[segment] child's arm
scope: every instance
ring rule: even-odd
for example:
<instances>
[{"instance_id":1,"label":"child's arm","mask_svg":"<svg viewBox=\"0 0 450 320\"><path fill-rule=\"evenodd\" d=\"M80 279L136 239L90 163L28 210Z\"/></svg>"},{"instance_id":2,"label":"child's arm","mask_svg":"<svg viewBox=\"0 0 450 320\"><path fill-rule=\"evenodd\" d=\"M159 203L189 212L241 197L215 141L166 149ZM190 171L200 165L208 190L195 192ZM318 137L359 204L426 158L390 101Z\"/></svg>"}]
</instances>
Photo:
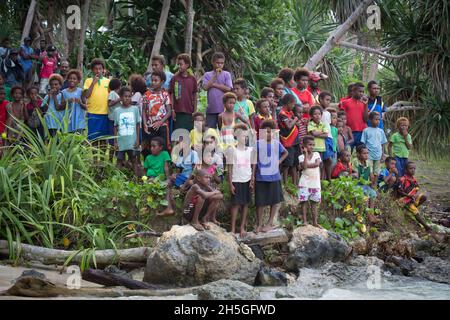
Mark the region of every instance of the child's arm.
<instances>
[{"instance_id":1,"label":"child's arm","mask_svg":"<svg viewBox=\"0 0 450 320\"><path fill-rule=\"evenodd\" d=\"M207 83L203 85L203 89L206 91L208 91L210 88L215 87L215 81L218 75L218 73L215 69L214 75L211 78Z\"/></svg>"},{"instance_id":2,"label":"child's arm","mask_svg":"<svg viewBox=\"0 0 450 320\"><path fill-rule=\"evenodd\" d=\"M79 102L78 102L80 106L83 110L87 110L87 105L85 97L82 95L80 100L79 98Z\"/></svg>"},{"instance_id":3,"label":"child's arm","mask_svg":"<svg viewBox=\"0 0 450 320\"><path fill-rule=\"evenodd\" d=\"M348 133L349 141L348 139L347 144L352 145L354 143L354 139L352 131L350 128L350 127L347 126L346 128Z\"/></svg>"},{"instance_id":4,"label":"child's arm","mask_svg":"<svg viewBox=\"0 0 450 320\"><path fill-rule=\"evenodd\" d=\"M95 76L93 77L92 82L89 87L85 92L85 97L89 99L92 94L93 89L95 85L98 81L101 78L97 75L93 75Z\"/></svg>"},{"instance_id":5,"label":"child's arm","mask_svg":"<svg viewBox=\"0 0 450 320\"><path fill-rule=\"evenodd\" d=\"M392 145L393 145L391 141L389 141L388 144L388 155L391 156L392 156Z\"/></svg>"},{"instance_id":6,"label":"child's arm","mask_svg":"<svg viewBox=\"0 0 450 320\"><path fill-rule=\"evenodd\" d=\"M289 130L293 128L296 124L298 120L298 118L296 117L295 117L292 119L287 118L281 120L284 121L286 125L286 126Z\"/></svg>"},{"instance_id":7,"label":"child's arm","mask_svg":"<svg viewBox=\"0 0 450 320\"><path fill-rule=\"evenodd\" d=\"M223 113L220 113L218 117L218 129L220 130L222 129Z\"/></svg>"},{"instance_id":8,"label":"child's arm","mask_svg":"<svg viewBox=\"0 0 450 320\"><path fill-rule=\"evenodd\" d=\"M28 121L29 117L29 115L24 102L23 104L22 102L22 110L23 118L25 122Z\"/></svg>"},{"instance_id":9,"label":"child's arm","mask_svg":"<svg viewBox=\"0 0 450 320\"><path fill-rule=\"evenodd\" d=\"M325 133L321 131L313 130L311 131L308 132L308 133L315 137L320 138L324 138L328 137L328 133Z\"/></svg>"},{"instance_id":10,"label":"child's arm","mask_svg":"<svg viewBox=\"0 0 450 320\"><path fill-rule=\"evenodd\" d=\"M409 134L407 133L404 135L403 135L405 143L406 146L408 150L411 150L413 146L411 145L413 144L409 143L408 138Z\"/></svg>"},{"instance_id":11,"label":"child's arm","mask_svg":"<svg viewBox=\"0 0 450 320\"><path fill-rule=\"evenodd\" d=\"M167 180L171 179L170 178L170 170L169 166L168 161L165 161L164 164L164 170Z\"/></svg>"},{"instance_id":12,"label":"child's arm","mask_svg":"<svg viewBox=\"0 0 450 320\"><path fill-rule=\"evenodd\" d=\"M114 142L114 149L116 149L118 145L118 126L116 125L114 125L114 137L115 135Z\"/></svg>"},{"instance_id":13,"label":"child's arm","mask_svg":"<svg viewBox=\"0 0 450 320\"><path fill-rule=\"evenodd\" d=\"M250 183L250 191L253 192L255 188L255 177L256 165L254 164L251 165L252 171L252 173Z\"/></svg>"},{"instance_id":14,"label":"child's arm","mask_svg":"<svg viewBox=\"0 0 450 320\"><path fill-rule=\"evenodd\" d=\"M118 99L114 100L112 100L108 99L108 108L110 108L110 107L115 105L121 101L119 97Z\"/></svg>"},{"instance_id":15,"label":"child's arm","mask_svg":"<svg viewBox=\"0 0 450 320\"><path fill-rule=\"evenodd\" d=\"M231 194L234 195L235 195L235 189L232 183L232 175L233 165L231 164L227 164L227 169L228 173L227 178L228 176L228 182Z\"/></svg>"},{"instance_id":16,"label":"child's arm","mask_svg":"<svg viewBox=\"0 0 450 320\"><path fill-rule=\"evenodd\" d=\"M135 148L136 150L139 149L140 143L140 123L137 123L136 126L136 138L137 136L136 141Z\"/></svg>"}]
</instances>

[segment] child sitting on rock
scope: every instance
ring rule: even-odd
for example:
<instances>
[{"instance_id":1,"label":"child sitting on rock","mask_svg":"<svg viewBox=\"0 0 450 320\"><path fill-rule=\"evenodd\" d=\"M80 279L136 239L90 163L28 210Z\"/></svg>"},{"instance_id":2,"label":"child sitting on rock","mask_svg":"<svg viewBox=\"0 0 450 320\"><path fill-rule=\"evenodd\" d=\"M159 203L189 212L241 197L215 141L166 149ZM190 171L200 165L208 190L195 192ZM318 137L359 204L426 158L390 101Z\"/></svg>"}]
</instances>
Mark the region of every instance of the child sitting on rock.
<instances>
[{"instance_id":1,"label":"child sitting on rock","mask_svg":"<svg viewBox=\"0 0 450 320\"><path fill-rule=\"evenodd\" d=\"M398 201L400 205L404 207L413 214L416 219L420 224L424 226L426 230L432 230L426 223L424 219L419 215L419 211L418 206L422 205L427 199L425 195L419 192L419 186L414 176L416 168L415 162L408 161L406 165L405 175L399 179L397 194L399 197Z\"/></svg>"},{"instance_id":2,"label":"child sitting on rock","mask_svg":"<svg viewBox=\"0 0 450 320\"><path fill-rule=\"evenodd\" d=\"M200 169L194 173L194 183L186 194L183 205L183 216L197 231L203 231L209 228L206 223L212 215L215 215L218 205L223 199L222 193L218 190L211 189L211 175L206 170Z\"/></svg>"},{"instance_id":3,"label":"child sitting on rock","mask_svg":"<svg viewBox=\"0 0 450 320\"><path fill-rule=\"evenodd\" d=\"M385 160L385 168L381 170L381 171L378 177L378 186L380 191L385 192L389 191L389 189L393 189L397 182L398 178L398 171L396 168L396 159L393 157L387 157Z\"/></svg>"}]
</instances>

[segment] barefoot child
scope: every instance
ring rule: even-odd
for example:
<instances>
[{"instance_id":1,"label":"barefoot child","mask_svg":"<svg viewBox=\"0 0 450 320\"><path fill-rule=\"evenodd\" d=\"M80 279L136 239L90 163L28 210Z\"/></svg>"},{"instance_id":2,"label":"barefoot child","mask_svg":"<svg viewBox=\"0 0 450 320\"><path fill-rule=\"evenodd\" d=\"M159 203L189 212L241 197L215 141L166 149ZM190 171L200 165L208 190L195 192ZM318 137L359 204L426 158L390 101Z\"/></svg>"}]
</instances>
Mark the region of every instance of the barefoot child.
<instances>
[{"instance_id":1,"label":"barefoot child","mask_svg":"<svg viewBox=\"0 0 450 320\"><path fill-rule=\"evenodd\" d=\"M114 120L114 136L117 136L116 141L118 147L117 158L117 165L120 169L126 165L125 157L128 156L127 166L132 168L136 175L138 175L139 149L140 143L140 127L141 119L138 107L131 105L131 89L128 87L124 87L120 89L119 95L121 99L121 105L114 110L113 118Z\"/></svg>"},{"instance_id":2,"label":"barefoot child","mask_svg":"<svg viewBox=\"0 0 450 320\"><path fill-rule=\"evenodd\" d=\"M169 164L171 160L169 153L167 151L163 150L164 146L163 138L159 137L154 137L151 142L151 154L146 157L144 163L144 169L146 169L146 176L152 179L159 178L161 181L166 180L168 185L166 199L168 203L168 207L160 213L156 214L161 216L170 215L174 213L173 208L173 200L171 187Z\"/></svg>"},{"instance_id":3,"label":"barefoot child","mask_svg":"<svg viewBox=\"0 0 450 320\"><path fill-rule=\"evenodd\" d=\"M273 88L269 87L264 87L261 92L261 99L265 99L268 100L269 104L269 113L272 117L276 117L276 110L278 102L278 101L279 100L275 101L275 93ZM258 112L258 108L256 105L256 112Z\"/></svg>"},{"instance_id":4,"label":"barefoot child","mask_svg":"<svg viewBox=\"0 0 450 320\"><path fill-rule=\"evenodd\" d=\"M379 128L381 117L379 113L374 111L369 114L370 126L364 129L361 139L361 142L365 144L369 151L369 158L368 162L375 177L377 177L380 172L380 162L385 159L384 151L387 140L383 129Z\"/></svg>"},{"instance_id":5,"label":"barefoot child","mask_svg":"<svg viewBox=\"0 0 450 320\"><path fill-rule=\"evenodd\" d=\"M322 171L322 178L324 179L331 180L331 174L334 158L334 148L333 135L331 127L331 122L332 118L331 113L328 109L330 105L332 98L331 94L326 91L322 91L318 96L318 100L322 109L322 114L321 121L325 127L325 131L327 131L328 135L325 139L325 150L322 155L323 166ZM315 141L316 146L318 141Z\"/></svg>"},{"instance_id":6,"label":"barefoot child","mask_svg":"<svg viewBox=\"0 0 450 320\"><path fill-rule=\"evenodd\" d=\"M396 165L398 172L400 178L405 174L406 166L407 161L408 163L409 152L412 148L412 142L411 135L408 133L409 121L406 117L399 117L396 122L396 127L398 131L391 136L389 140L388 147L388 152L390 156L394 156L396 159Z\"/></svg>"},{"instance_id":7,"label":"barefoot child","mask_svg":"<svg viewBox=\"0 0 450 320\"><path fill-rule=\"evenodd\" d=\"M336 123L337 133L338 131L337 140L337 152L338 154L345 150L346 150L346 144L347 146L346 139L344 133L344 123L342 119L338 118L337 119Z\"/></svg>"},{"instance_id":8,"label":"barefoot child","mask_svg":"<svg viewBox=\"0 0 450 320\"><path fill-rule=\"evenodd\" d=\"M206 223L211 215L215 214L219 202L223 200L223 196L220 191L211 188L210 183L211 176L204 170L200 169L194 173L194 183L186 194L183 204L183 216L197 231L203 231L209 228Z\"/></svg>"},{"instance_id":9,"label":"barefoot child","mask_svg":"<svg viewBox=\"0 0 450 320\"><path fill-rule=\"evenodd\" d=\"M298 194L300 203L302 207L303 219L303 223L308 225L307 218L308 206L310 206L312 215L312 222L313 226L318 227L317 210L317 206L321 199L321 187L320 178L321 174L320 169L321 158L319 153L314 151L315 145L315 138L312 136L306 136L303 140L303 154L299 156L299 166L302 171L299 183ZM314 116L314 112L310 113ZM313 111L313 109L309 110Z\"/></svg>"},{"instance_id":10,"label":"barefoot child","mask_svg":"<svg viewBox=\"0 0 450 320\"><path fill-rule=\"evenodd\" d=\"M321 165L321 174L322 178L326 179L331 178L331 169L332 161L330 153L329 142L332 144L332 138L329 138L329 130L325 124L322 120L322 115L323 109L319 106L313 106L310 110L310 120L308 126L308 133L314 137L314 147L313 151L319 153L324 164L323 168ZM327 147L327 140L328 142L328 150ZM332 145L331 146L331 154L332 152Z\"/></svg>"},{"instance_id":11,"label":"barefoot child","mask_svg":"<svg viewBox=\"0 0 450 320\"><path fill-rule=\"evenodd\" d=\"M419 211L418 206L422 205L427 199L425 195L419 192L419 186L414 176L416 168L415 162L408 161L406 165L405 175L399 179L398 188L397 192L399 197L399 203L414 215L414 216L419 223L424 226L427 231L431 229L426 223L424 219L419 215Z\"/></svg>"},{"instance_id":12,"label":"barefoot child","mask_svg":"<svg viewBox=\"0 0 450 320\"><path fill-rule=\"evenodd\" d=\"M241 114L234 111L234 107L237 101L237 98L235 94L231 92L226 92L223 97L224 108L225 108L224 112L219 115L218 125L220 132L222 144L222 148L224 152L230 147L235 147L236 143L234 136L234 127L237 119L245 123L249 124L241 115Z\"/></svg>"},{"instance_id":13,"label":"barefoot child","mask_svg":"<svg viewBox=\"0 0 450 320\"><path fill-rule=\"evenodd\" d=\"M62 104L65 108L66 104L67 104L69 112L69 121L68 132L82 133L86 127L85 123L86 113L86 108L87 108L84 97L82 95L82 89L77 86L81 82L82 78L81 72L78 70L70 70L67 74L68 88L62 91Z\"/></svg>"},{"instance_id":14,"label":"barefoot child","mask_svg":"<svg viewBox=\"0 0 450 320\"><path fill-rule=\"evenodd\" d=\"M63 129L65 110L65 106L62 106L62 93L59 91L64 81L64 79L58 74L52 74L49 79L50 90L48 94L44 98L42 103L42 107L45 112L45 120L50 136L55 136L57 131Z\"/></svg>"},{"instance_id":15,"label":"barefoot child","mask_svg":"<svg viewBox=\"0 0 450 320\"><path fill-rule=\"evenodd\" d=\"M38 91L40 90L36 87L32 86L27 89L27 96L29 100L28 104L26 106L29 118L27 123L30 128L35 134L39 134L42 137L44 137L44 133L42 123L40 117L39 119L39 114L43 115L42 114L41 106L42 104L42 100L40 97Z\"/></svg>"},{"instance_id":16,"label":"barefoot child","mask_svg":"<svg viewBox=\"0 0 450 320\"><path fill-rule=\"evenodd\" d=\"M233 149L231 162L227 163L228 171L228 180L231 196L231 233L235 234L237 214L239 210L241 214L240 236L245 238L246 232L246 227L248 206L251 201L251 194L254 189L254 172L255 166L252 160L253 152L253 148L245 146L248 135L248 127L244 124L237 124L235 127L235 134L237 137L237 146Z\"/></svg>"},{"instance_id":17,"label":"barefoot child","mask_svg":"<svg viewBox=\"0 0 450 320\"><path fill-rule=\"evenodd\" d=\"M343 122L343 133L345 140L345 147L347 150L351 150L351 146L353 145L354 141L353 133L351 129L347 124L347 115L345 111L344 110L340 110L338 113L338 118L342 120Z\"/></svg>"},{"instance_id":18,"label":"barefoot child","mask_svg":"<svg viewBox=\"0 0 450 320\"><path fill-rule=\"evenodd\" d=\"M284 94L284 88L285 84L282 78L276 78L271 82L270 86L274 91L274 103L276 106L275 114L271 115L275 118L277 118L279 113L280 112L282 107L282 103L281 100Z\"/></svg>"},{"instance_id":19,"label":"barefoot child","mask_svg":"<svg viewBox=\"0 0 450 320\"><path fill-rule=\"evenodd\" d=\"M281 182L280 168L279 164L288 156L288 152L279 141L278 136L275 131L276 127L275 121L271 120L264 120L261 125L261 133L257 145L257 163L255 173L255 201L257 216L257 223L256 232L264 232L273 229L273 221L279 210L281 201L284 201ZM263 226L263 211L265 206L270 206L270 216L267 224Z\"/></svg>"},{"instance_id":20,"label":"barefoot child","mask_svg":"<svg viewBox=\"0 0 450 320\"><path fill-rule=\"evenodd\" d=\"M19 123L25 123L28 119L28 113L23 101L24 93L23 87L16 86L11 88L11 96L13 101L6 106L7 112L8 112L8 116L6 124L9 128L7 131L8 133L8 137L17 140L21 140L21 132L20 134L21 129L19 127Z\"/></svg>"},{"instance_id":21,"label":"barefoot child","mask_svg":"<svg viewBox=\"0 0 450 320\"><path fill-rule=\"evenodd\" d=\"M237 97L237 100L234 107L234 111L240 115L246 121L241 121L247 124L249 128L253 128L254 119L255 111L254 106L251 100L247 99L246 91L248 88L247 83L244 79L240 78L235 80L233 90ZM238 118L238 122L242 122L239 120Z\"/></svg>"},{"instance_id":22,"label":"barefoot child","mask_svg":"<svg viewBox=\"0 0 450 320\"><path fill-rule=\"evenodd\" d=\"M370 183L370 184L366 185L362 185L362 188L365 195L369 197L368 207L373 208L373 200L377 195L375 190L371 186L374 182L374 176L371 168L368 162L369 156L369 152L367 148L364 144L360 144L357 148L356 146L357 158L354 162L352 166L356 173L358 178L360 178Z\"/></svg>"}]
</instances>

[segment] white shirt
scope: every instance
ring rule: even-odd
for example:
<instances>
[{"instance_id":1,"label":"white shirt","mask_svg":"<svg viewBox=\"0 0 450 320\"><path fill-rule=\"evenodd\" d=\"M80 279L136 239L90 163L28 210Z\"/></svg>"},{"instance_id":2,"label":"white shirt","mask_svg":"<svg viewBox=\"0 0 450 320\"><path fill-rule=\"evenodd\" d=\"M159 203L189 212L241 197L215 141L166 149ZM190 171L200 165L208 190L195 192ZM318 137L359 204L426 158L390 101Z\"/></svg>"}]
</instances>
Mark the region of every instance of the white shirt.
<instances>
[{"instance_id":1,"label":"white shirt","mask_svg":"<svg viewBox=\"0 0 450 320\"><path fill-rule=\"evenodd\" d=\"M333 138L332 134L331 133L331 114L329 111L325 110L324 109L321 120L324 124L326 129L327 129L329 138Z\"/></svg>"},{"instance_id":2,"label":"white shirt","mask_svg":"<svg viewBox=\"0 0 450 320\"><path fill-rule=\"evenodd\" d=\"M299 183L299 187L312 188L317 189L321 189L320 176L320 166L319 166L315 168L311 168L303 169L301 175ZM320 154L317 152L313 152L313 153L312 157L310 161L307 161L308 164L314 164L318 158L321 162ZM299 158L299 163L303 163L305 155L300 155Z\"/></svg>"},{"instance_id":3,"label":"white shirt","mask_svg":"<svg viewBox=\"0 0 450 320\"><path fill-rule=\"evenodd\" d=\"M243 183L250 181L252 176L252 154L253 148L249 147L246 147L245 150L240 150L237 147L233 149L233 153L232 182Z\"/></svg>"}]
</instances>

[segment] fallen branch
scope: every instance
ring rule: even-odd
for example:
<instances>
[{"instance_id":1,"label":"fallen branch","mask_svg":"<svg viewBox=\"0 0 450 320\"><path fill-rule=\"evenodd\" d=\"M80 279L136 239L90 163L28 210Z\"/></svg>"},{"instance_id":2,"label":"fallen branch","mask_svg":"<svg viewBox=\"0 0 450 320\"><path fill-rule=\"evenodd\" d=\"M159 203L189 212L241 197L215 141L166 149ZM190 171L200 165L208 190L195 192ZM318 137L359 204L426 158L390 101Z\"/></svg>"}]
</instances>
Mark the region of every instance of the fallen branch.
<instances>
[{"instance_id":1,"label":"fallen branch","mask_svg":"<svg viewBox=\"0 0 450 320\"><path fill-rule=\"evenodd\" d=\"M13 242L13 245L16 251L20 253L20 257L29 261L37 261L46 264L54 264L61 265L65 263L67 259L73 255L70 263L77 264L81 262L83 255L83 251L80 252L47 248ZM114 264L120 262L145 262L152 249L149 247L140 247L135 248L116 250L111 249L105 250L96 250L95 255L96 263L99 265L105 265ZM8 245L8 241L0 240L0 254L6 255L10 254Z\"/></svg>"},{"instance_id":2,"label":"fallen branch","mask_svg":"<svg viewBox=\"0 0 450 320\"><path fill-rule=\"evenodd\" d=\"M424 109L423 107L408 101L398 101L388 107L386 112L403 111L413 110L417 110Z\"/></svg>"},{"instance_id":3,"label":"fallen branch","mask_svg":"<svg viewBox=\"0 0 450 320\"><path fill-rule=\"evenodd\" d=\"M154 237L161 237L162 235L163 234L153 231L141 231L143 232L138 232L125 236L125 239L136 238Z\"/></svg>"},{"instance_id":4,"label":"fallen branch","mask_svg":"<svg viewBox=\"0 0 450 320\"><path fill-rule=\"evenodd\" d=\"M262 246L270 244L279 243L287 243L289 240L288 236L285 230L281 228L276 228L278 229L274 229L267 232L255 234L251 234L240 241L248 245L258 245Z\"/></svg>"},{"instance_id":5,"label":"fallen branch","mask_svg":"<svg viewBox=\"0 0 450 320\"><path fill-rule=\"evenodd\" d=\"M136 290L117 288L89 288L71 289L56 285L48 280L32 276L27 276L18 278L13 286L7 290L0 293L0 296L17 296L43 298L46 297L102 297L106 298L138 296L151 297L160 296L177 296L189 294L195 294L198 287L157 290L142 289Z\"/></svg>"},{"instance_id":6,"label":"fallen branch","mask_svg":"<svg viewBox=\"0 0 450 320\"><path fill-rule=\"evenodd\" d=\"M419 52L417 51L408 52L398 55L394 55L383 52L388 50L388 48L384 48L381 50L363 46L349 42L345 41L339 41L335 43L337 44L336 45L343 47L349 48L374 54L388 58L393 59L399 59L412 55L419 54Z\"/></svg>"},{"instance_id":7,"label":"fallen branch","mask_svg":"<svg viewBox=\"0 0 450 320\"><path fill-rule=\"evenodd\" d=\"M102 285L111 287L112 286L121 286L125 287L129 289L158 289L157 285L154 285L144 282L128 278L124 276L114 273L107 272L103 270L87 269L82 274L82 278L83 280Z\"/></svg>"}]
</instances>

